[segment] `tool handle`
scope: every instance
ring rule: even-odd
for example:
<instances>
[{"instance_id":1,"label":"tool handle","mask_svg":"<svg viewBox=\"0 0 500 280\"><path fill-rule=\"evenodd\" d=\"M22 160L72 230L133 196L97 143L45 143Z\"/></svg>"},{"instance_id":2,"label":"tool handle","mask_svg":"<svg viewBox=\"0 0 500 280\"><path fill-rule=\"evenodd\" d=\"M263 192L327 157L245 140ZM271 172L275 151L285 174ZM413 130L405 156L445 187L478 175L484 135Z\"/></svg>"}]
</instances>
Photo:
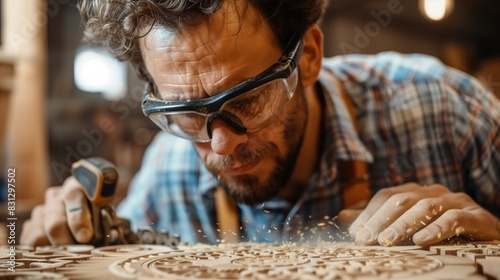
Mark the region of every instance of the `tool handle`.
<instances>
[{"instance_id":1,"label":"tool handle","mask_svg":"<svg viewBox=\"0 0 500 280\"><path fill-rule=\"evenodd\" d=\"M82 185L86 195L90 203L95 206L102 206L111 204L112 202L115 191L118 178L118 173L115 166L105 159L98 157L93 157L95 158L82 159L76 162L72 166L72 174Z\"/></svg>"},{"instance_id":2,"label":"tool handle","mask_svg":"<svg viewBox=\"0 0 500 280\"><path fill-rule=\"evenodd\" d=\"M115 191L118 178L118 174L114 165L102 158L97 157L79 160L72 165L72 175L79 181L88 200L89 207L91 212L94 231L94 236L90 244L97 246L104 246L122 244L136 244L138 243L167 245L175 249L180 240L179 236L171 236L166 232L155 233L152 231L141 231L140 236L132 232L129 221L125 219L118 217L112 205L113 196Z\"/></svg>"},{"instance_id":3,"label":"tool handle","mask_svg":"<svg viewBox=\"0 0 500 280\"><path fill-rule=\"evenodd\" d=\"M108 242L106 228L104 228L102 213L103 209L110 209L115 191L118 178L118 172L113 164L102 158L98 157L82 159L72 164L72 173L82 186L82 188L87 198L92 217L92 222L94 230L94 236L91 244L98 246L107 244ZM109 222L114 224L114 221Z\"/></svg>"}]
</instances>

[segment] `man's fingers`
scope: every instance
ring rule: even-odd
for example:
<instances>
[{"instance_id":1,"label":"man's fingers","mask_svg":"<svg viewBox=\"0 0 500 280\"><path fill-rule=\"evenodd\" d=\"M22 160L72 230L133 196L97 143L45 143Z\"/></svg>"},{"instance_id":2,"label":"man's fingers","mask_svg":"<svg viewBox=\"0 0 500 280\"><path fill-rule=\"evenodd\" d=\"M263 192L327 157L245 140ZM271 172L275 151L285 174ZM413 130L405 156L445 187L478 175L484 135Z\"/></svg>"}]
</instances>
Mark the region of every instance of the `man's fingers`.
<instances>
[{"instance_id":1,"label":"man's fingers","mask_svg":"<svg viewBox=\"0 0 500 280\"><path fill-rule=\"evenodd\" d=\"M418 199L418 195L416 191L421 188L418 184L410 183L397 187L384 189L376 193L366 208L353 223L349 230L350 236L355 239L356 242L366 245L371 245L377 242L378 233L384 229L402 214L407 209L413 205Z\"/></svg>"},{"instance_id":2,"label":"man's fingers","mask_svg":"<svg viewBox=\"0 0 500 280\"><path fill-rule=\"evenodd\" d=\"M25 245L38 246L49 245L49 241L45 234L43 223L44 219L43 214L44 210L42 205L38 205L33 208L30 219L24 222L22 228L20 239L20 244Z\"/></svg>"},{"instance_id":3,"label":"man's fingers","mask_svg":"<svg viewBox=\"0 0 500 280\"><path fill-rule=\"evenodd\" d=\"M67 219L67 224L73 236L78 243L89 243L94 233L92 225L92 218L90 210L88 206L87 198L81 189L78 182L74 178L68 179L67 186L64 190L63 197L65 208L65 215Z\"/></svg>"},{"instance_id":4,"label":"man's fingers","mask_svg":"<svg viewBox=\"0 0 500 280\"><path fill-rule=\"evenodd\" d=\"M75 243L68 228L66 221L65 207L60 198L62 188L57 188L53 187L46 190L46 202L43 208L44 212L43 214L44 218L44 230L47 237L51 244L56 245L68 244Z\"/></svg>"},{"instance_id":5,"label":"man's fingers","mask_svg":"<svg viewBox=\"0 0 500 280\"><path fill-rule=\"evenodd\" d=\"M396 194L410 191L415 189L419 187L418 185L413 183L409 183L398 187L383 189L376 193L370 201L365 209L357 218L352 224L349 230L351 237L355 238L359 230L365 227L366 224L372 217L386 202L389 198Z\"/></svg>"},{"instance_id":6,"label":"man's fingers","mask_svg":"<svg viewBox=\"0 0 500 280\"><path fill-rule=\"evenodd\" d=\"M21 244L30 245L46 245L48 244L59 245L75 243L88 243L94 235L91 214L86 197L78 181L73 177L69 177L64 183L62 187L52 187L47 189L45 193L45 204L37 206L32 210L30 219L24 222L20 240Z\"/></svg>"},{"instance_id":7,"label":"man's fingers","mask_svg":"<svg viewBox=\"0 0 500 280\"><path fill-rule=\"evenodd\" d=\"M443 205L446 203L446 197L430 198L420 199L414 206L409 209L385 229L380 232L377 238L379 244L386 246L398 245L411 239L411 237L416 232L430 224L446 210Z\"/></svg>"},{"instance_id":8,"label":"man's fingers","mask_svg":"<svg viewBox=\"0 0 500 280\"><path fill-rule=\"evenodd\" d=\"M413 214L418 214L421 212L412 213L414 212L408 213L407 210L415 208L414 205L419 202L421 195L416 192L412 193L398 193L391 196L363 226L355 235L355 242L368 245L370 244L380 243L379 233L386 231L392 234L388 238L397 238L394 234L388 227L396 221L401 219L401 217L407 217ZM410 219L413 221L416 219L412 218ZM407 220L404 218L403 222Z\"/></svg>"},{"instance_id":9,"label":"man's fingers","mask_svg":"<svg viewBox=\"0 0 500 280\"><path fill-rule=\"evenodd\" d=\"M478 208L476 211L453 209L446 212L431 224L413 235L413 242L418 245L425 246L431 245L449 238L457 236L462 236L474 241L495 240L500 239L500 222L493 216L485 210Z\"/></svg>"},{"instance_id":10,"label":"man's fingers","mask_svg":"<svg viewBox=\"0 0 500 280\"><path fill-rule=\"evenodd\" d=\"M69 177L65 182L63 188L49 188L46 192L46 199L47 203L44 206L44 227L45 233L50 243L55 245L76 243L75 241L79 243L88 243L91 239L93 235L93 231L90 212L85 195L81 189L79 182L73 177Z\"/></svg>"},{"instance_id":11,"label":"man's fingers","mask_svg":"<svg viewBox=\"0 0 500 280\"><path fill-rule=\"evenodd\" d=\"M412 241L416 244L425 246L437 243L451 237L462 236L468 239L479 241L486 240L492 240L500 238L500 223L498 219L490 213L479 206L468 196L463 193L459 193L443 192L442 188L438 186L427 189L433 194L442 194L433 198L424 188L421 192L428 196L421 199L406 211L390 225L379 233L377 239L378 243L385 246L398 245L407 241Z\"/></svg>"},{"instance_id":12,"label":"man's fingers","mask_svg":"<svg viewBox=\"0 0 500 280\"><path fill-rule=\"evenodd\" d=\"M369 204L366 210L359 216L351 227L349 232L356 242L366 245L370 245L382 242L383 245L393 245L401 243L404 239L405 235L409 235L425 226L430 222L428 217L435 217L435 205L431 203L432 199L438 197L445 196L451 193L448 189L440 185L432 185L427 187L423 187L417 184L410 183L402 186L382 190L377 193ZM397 219L396 227L391 226ZM447 201L448 205L455 202ZM448 207L449 210L454 207ZM408 233L407 230L413 231ZM382 236L378 235L383 232ZM446 204L444 200L442 204ZM427 222L423 220L427 218Z\"/></svg>"},{"instance_id":13,"label":"man's fingers","mask_svg":"<svg viewBox=\"0 0 500 280\"><path fill-rule=\"evenodd\" d=\"M456 215L453 213L460 210L450 210L444 214L433 223L413 235L412 239L415 244L424 246L428 244L430 245L441 241L453 236L457 235L457 236L465 232L465 228L463 226L459 226L457 221L451 217Z\"/></svg>"}]
</instances>

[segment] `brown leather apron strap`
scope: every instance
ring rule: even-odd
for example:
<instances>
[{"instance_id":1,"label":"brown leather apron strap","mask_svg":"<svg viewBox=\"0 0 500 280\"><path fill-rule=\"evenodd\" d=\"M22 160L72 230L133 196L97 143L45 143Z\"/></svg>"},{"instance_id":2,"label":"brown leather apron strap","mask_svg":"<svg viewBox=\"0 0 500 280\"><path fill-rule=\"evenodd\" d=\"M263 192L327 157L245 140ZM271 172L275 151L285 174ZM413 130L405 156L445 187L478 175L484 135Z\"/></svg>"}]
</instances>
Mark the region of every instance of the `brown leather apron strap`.
<instances>
[{"instance_id":1,"label":"brown leather apron strap","mask_svg":"<svg viewBox=\"0 0 500 280\"><path fill-rule=\"evenodd\" d=\"M341 182L342 190L343 208L356 209L364 208L370 198L369 177L366 171L366 163L362 161L341 161L339 164L339 174L343 175L338 177Z\"/></svg>"},{"instance_id":2,"label":"brown leather apron strap","mask_svg":"<svg viewBox=\"0 0 500 280\"><path fill-rule=\"evenodd\" d=\"M357 208L361 208L365 206L371 197L368 171L366 161L354 160L352 161L340 161L338 168L338 178L342 186L342 191L343 207L352 209ZM343 86L332 73L331 76L335 83L347 108L355 129L359 134L359 128L355 114L354 106L350 97L346 92Z\"/></svg>"},{"instance_id":3,"label":"brown leather apron strap","mask_svg":"<svg viewBox=\"0 0 500 280\"><path fill-rule=\"evenodd\" d=\"M227 195L226 191L220 186L216 188L214 195L215 200L216 212L218 224L219 235L221 242L230 243L238 242L240 234L239 233L239 217L237 209L237 205L235 201Z\"/></svg>"}]
</instances>

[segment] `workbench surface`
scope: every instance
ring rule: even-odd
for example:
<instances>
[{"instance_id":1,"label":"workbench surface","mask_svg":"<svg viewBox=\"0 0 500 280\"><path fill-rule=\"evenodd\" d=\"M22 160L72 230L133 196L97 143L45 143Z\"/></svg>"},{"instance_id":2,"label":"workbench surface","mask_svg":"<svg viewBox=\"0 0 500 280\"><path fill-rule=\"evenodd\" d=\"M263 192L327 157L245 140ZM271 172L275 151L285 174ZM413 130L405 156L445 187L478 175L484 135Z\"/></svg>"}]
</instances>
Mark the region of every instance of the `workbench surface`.
<instances>
[{"instance_id":1,"label":"workbench surface","mask_svg":"<svg viewBox=\"0 0 500 280\"><path fill-rule=\"evenodd\" d=\"M466 243L458 245L444 245L425 248L417 246L400 246L392 247L370 246L359 246L347 243L287 244L267 244L243 243L213 245L181 245L175 250L165 246L155 245L123 245L95 248L89 245L76 245L57 247L51 246L34 248L21 246L13 247L3 246L1 272L0 279L267 279L430 279L500 279L500 242ZM14 257L15 265L9 263Z\"/></svg>"}]
</instances>

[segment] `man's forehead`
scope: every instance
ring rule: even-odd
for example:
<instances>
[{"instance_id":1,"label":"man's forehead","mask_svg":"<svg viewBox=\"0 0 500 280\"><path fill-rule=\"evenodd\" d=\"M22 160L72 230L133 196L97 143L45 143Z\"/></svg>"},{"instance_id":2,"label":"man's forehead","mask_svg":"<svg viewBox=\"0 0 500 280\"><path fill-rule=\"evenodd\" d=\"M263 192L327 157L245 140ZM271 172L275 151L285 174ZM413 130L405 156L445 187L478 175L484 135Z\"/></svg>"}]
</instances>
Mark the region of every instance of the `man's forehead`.
<instances>
[{"instance_id":1,"label":"man's forehead","mask_svg":"<svg viewBox=\"0 0 500 280\"><path fill-rule=\"evenodd\" d=\"M242 7L246 1L226 1L220 10L206 20L199 22L195 25L189 25L174 30L173 28L159 24L148 28L146 35L140 38L139 42L143 58L147 61L149 56L155 56L161 52L161 60L182 61L196 61L202 59L206 59L210 56L215 56L220 58L220 55L227 56L229 51L238 52L240 56L245 54L246 48L250 47L255 40L266 40L271 48L277 40L265 20L261 20L255 9L250 6L246 6ZM160 57L149 57L152 59L159 59Z\"/></svg>"},{"instance_id":2,"label":"man's forehead","mask_svg":"<svg viewBox=\"0 0 500 280\"><path fill-rule=\"evenodd\" d=\"M211 39L209 35L198 33L191 36L186 33L180 34L165 30L165 28L159 27L153 29L143 40L141 48L144 60L147 68L161 92L202 92L213 93L221 91L257 74L272 64L280 56L280 49L261 32L252 36L247 32L241 33L242 37L235 34L227 34L222 38ZM169 97L172 101L176 97Z\"/></svg>"},{"instance_id":3,"label":"man's forehead","mask_svg":"<svg viewBox=\"0 0 500 280\"><path fill-rule=\"evenodd\" d=\"M240 7L235 13L236 7L226 4L215 15L207 20L175 30L159 24L150 29L146 36L140 39L140 45L143 58L149 72L160 93L175 92L187 92L194 93L198 92L214 93L219 92L257 74L278 59L280 52L277 40L268 26L252 10L242 11ZM241 1L227 1L227 3L233 3Z\"/></svg>"},{"instance_id":4,"label":"man's forehead","mask_svg":"<svg viewBox=\"0 0 500 280\"><path fill-rule=\"evenodd\" d=\"M144 37L153 37L148 35L153 32L155 39L154 43L157 46L165 45L171 43L174 39L181 42L186 42L201 41L206 44L212 41L216 41L224 38L237 37L240 35L244 38L250 33L269 33L271 35L270 29L266 21L262 19L258 11L246 1L225 1L221 8L212 15L203 20L195 21L197 24L180 24L176 27L165 26L158 22L153 26L147 26L143 29L147 35Z\"/></svg>"}]
</instances>

